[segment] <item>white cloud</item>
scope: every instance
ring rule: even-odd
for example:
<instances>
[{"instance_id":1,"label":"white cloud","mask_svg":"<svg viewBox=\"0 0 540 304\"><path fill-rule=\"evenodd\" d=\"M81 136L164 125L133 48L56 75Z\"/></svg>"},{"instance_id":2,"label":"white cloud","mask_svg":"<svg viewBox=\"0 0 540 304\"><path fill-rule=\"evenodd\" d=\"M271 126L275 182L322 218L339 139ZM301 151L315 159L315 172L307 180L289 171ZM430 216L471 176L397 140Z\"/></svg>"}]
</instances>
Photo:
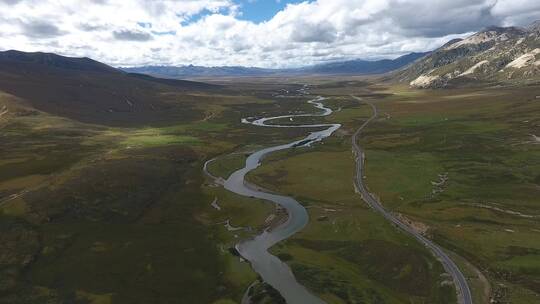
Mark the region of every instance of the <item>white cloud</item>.
<instances>
[{"instance_id":1,"label":"white cloud","mask_svg":"<svg viewBox=\"0 0 540 304\"><path fill-rule=\"evenodd\" d=\"M270 20L258 24L240 19L240 6L232 0L67 0L60 1L43 0L0 0L0 48L30 51L46 51L75 56L87 56L115 65L170 64L277 66L297 66L337 59L394 57L408 52L432 49L457 36L462 36L490 25L520 25L540 18L540 2L535 0L318 0L289 5Z\"/></svg>"}]
</instances>

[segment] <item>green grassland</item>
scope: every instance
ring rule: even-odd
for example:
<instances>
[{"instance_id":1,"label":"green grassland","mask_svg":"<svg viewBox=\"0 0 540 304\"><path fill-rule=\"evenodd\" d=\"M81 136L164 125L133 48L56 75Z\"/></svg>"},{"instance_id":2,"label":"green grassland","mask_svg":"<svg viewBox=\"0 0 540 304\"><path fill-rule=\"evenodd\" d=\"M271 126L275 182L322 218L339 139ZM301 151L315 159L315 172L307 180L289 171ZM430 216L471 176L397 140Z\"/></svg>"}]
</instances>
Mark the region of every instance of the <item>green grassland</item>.
<instances>
[{"instance_id":1,"label":"green grassland","mask_svg":"<svg viewBox=\"0 0 540 304\"><path fill-rule=\"evenodd\" d=\"M381 112L380 118L364 132L361 142L366 149L367 183L371 191L377 194L388 208L429 226L429 233L438 243L462 256L481 270L490 280L495 298L503 303L530 303L538 301L540 274L537 262L540 258L539 218L540 178L540 146L532 135L540 133L540 104L536 98L539 87L496 88L479 90L412 91L402 87L377 87L381 92L394 94L374 99ZM440 174L447 176L447 180L440 186Z\"/></svg>"},{"instance_id":2,"label":"green grassland","mask_svg":"<svg viewBox=\"0 0 540 304\"><path fill-rule=\"evenodd\" d=\"M539 134L540 105L537 100L538 87L517 87L465 90L417 91L401 86L373 85L346 91L378 104L380 116L364 133L361 144L367 149L367 182L371 191L381 198L387 208L429 228L427 234L442 246L457 253L452 253L469 279L476 303L486 303L493 299L502 303L532 303L538 300L538 234L540 230L538 209L540 160L540 146L533 136ZM361 214L348 208L356 199L352 194L352 157L346 148L336 149L341 136L345 138L371 113L369 107L354 106L354 101L324 120L343 123L344 127L333 137L314 150L281 152L271 157L249 177L256 184L297 197L308 208L312 220L304 232L274 249L276 253L288 259L296 275L330 302L351 301L355 298L351 286L363 280L328 276L349 271L354 265L338 266L343 258L339 244L326 245L303 242L304 238L314 238L318 243L325 234L332 241L344 234L350 243L353 238L358 248L372 240L385 240L381 231L362 237L361 232L381 225L378 220L365 220L356 227L346 220L349 215L360 220ZM390 302L411 298L411 293L400 299L400 291L389 287L390 278L384 278L386 290L377 292ZM372 288L377 279L369 276L369 269L360 268L360 274L369 278L359 290ZM341 91L327 84L323 89L313 88L335 96ZM335 110L346 97L335 97L329 101ZM373 264L369 256L356 265ZM441 176L447 176L447 181L439 185ZM434 291L431 297L446 293ZM321 282L317 279L326 276L328 280ZM408 244L401 239L397 244ZM348 284L331 284L336 281ZM344 220L347 224L337 225Z\"/></svg>"},{"instance_id":3,"label":"green grassland","mask_svg":"<svg viewBox=\"0 0 540 304\"><path fill-rule=\"evenodd\" d=\"M447 284L441 265L421 246L386 222L363 203L359 195L355 193L352 181L354 166L350 145L350 135L353 127L369 116L367 107L349 100L341 102L343 109L338 113L339 117L327 117L328 122L339 120L345 125L341 132L313 148L301 148L276 153L268 157L259 168L248 175L248 179L256 184L297 198L308 210L311 221L303 231L272 249L275 254L288 262L299 281L330 303L452 303L455 299L453 286ZM340 104L335 99L333 103Z\"/></svg>"},{"instance_id":4,"label":"green grassland","mask_svg":"<svg viewBox=\"0 0 540 304\"><path fill-rule=\"evenodd\" d=\"M178 95L180 102L197 103L184 109L198 114L186 121L166 120L136 127L115 127L85 123L35 110L22 100L8 94L0 95L0 108L7 104L9 111L0 118L1 142L0 159L0 303L238 303L247 287L258 278L248 265L228 250L239 240L259 231L268 215L274 211L274 206L263 202L233 195L208 183L202 172L203 163L212 157L229 154L247 141L256 145L284 138L297 138L301 132L293 130L284 134L274 130L259 132L240 123L240 118L251 111L275 114L290 110L302 103L297 98L278 104L266 98L261 89L236 95L229 93ZM227 231L226 221L242 230ZM215 198L221 210L211 206Z\"/></svg>"},{"instance_id":5,"label":"green grassland","mask_svg":"<svg viewBox=\"0 0 540 304\"><path fill-rule=\"evenodd\" d=\"M246 150L246 153L236 152L235 153L222 156L216 159L208 165L208 169L213 175L217 177L221 177L227 179L232 173L240 168L242 168L245 163L247 156L249 155Z\"/></svg>"},{"instance_id":6,"label":"green grassland","mask_svg":"<svg viewBox=\"0 0 540 304\"><path fill-rule=\"evenodd\" d=\"M291 123L319 122L343 124L334 136L311 148L298 148L274 154L247 178L263 187L296 197L307 207L311 221L304 231L271 249L283 260L288 262L299 280L330 303L455 303L455 293L440 264L418 243L396 229L366 207L352 185L354 165L349 136L371 114L370 108L348 96L353 94L377 103L381 115L365 132L361 140L367 151L367 185L389 208L429 227L428 235L455 254L472 279L476 299L486 302L485 283L473 278L478 267L490 281L493 294L503 303L532 303L538 300L540 246L538 214L540 147L532 135L539 135L540 104L535 97L536 87L469 90L415 91L402 86L372 85L363 77L338 77L331 79L309 77L293 79L222 79L216 82L227 88L210 92L161 92L172 111L181 111L144 124L112 124L86 123L33 109L28 103L8 94L0 93L0 229L0 303L239 303L248 286L259 279L249 266L229 250L235 243L260 231L275 207L267 202L238 196L213 184L201 171L205 160L218 158L208 167L213 174L224 178L243 165L246 155L261 147L288 142L305 136L307 129L262 128L240 123L241 118L314 111L304 97L275 97L310 82L312 92L330 97L324 102L336 111L332 116L296 120ZM277 303L281 300L270 287L260 282L253 287L252 294L261 303ZM433 191L441 173L449 179Z\"/></svg>"}]
</instances>

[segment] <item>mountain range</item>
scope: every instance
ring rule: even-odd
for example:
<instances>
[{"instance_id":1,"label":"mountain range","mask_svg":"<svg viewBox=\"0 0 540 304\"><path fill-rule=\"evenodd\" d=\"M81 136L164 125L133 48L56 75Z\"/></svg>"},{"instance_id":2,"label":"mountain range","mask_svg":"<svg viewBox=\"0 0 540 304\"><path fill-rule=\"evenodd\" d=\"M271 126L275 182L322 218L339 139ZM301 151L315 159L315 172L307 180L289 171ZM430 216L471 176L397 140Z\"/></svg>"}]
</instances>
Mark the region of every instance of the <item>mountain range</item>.
<instances>
[{"instance_id":1,"label":"mountain range","mask_svg":"<svg viewBox=\"0 0 540 304\"><path fill-rule=\"evenodd\" d=\"M171 105L158 93L164 90L179 91L215 90L217 86L195 81L177 80L183 78L234 76L311 75L336 75L385 74L382 78L392 82L404 83L416 88L439 88L487 84L491 85L506 84L525 84L540 81L540 20L525 27L489 27L464 39L454 39L432 52L408 54L392 60L388 59L374 61L356 60L328 63L293 69L268 69L249 67L151 66L118 69L88 58L75 58L46 53L27 53L13 50L0 52L0 90L32 101L36 109L72 116L81 116L71 109L88 109L83 113L110 113L98 117L107 117L110 123L120 123L139 112L142 120L150 120L166 112ZM83 121L92 121L92 117L77 117Z\"/></svg>"},{"instance_id":2,"label":"mountain range","mask_svg":"<svg viewBox=\"0 0 540 304\"><path fill-rule=\"evenodd\" d=\"M234 67L168 66L147 66L127 68L123 68L124 71L152 75L157 77L174 78L237 76L306 75L352 75L387 74L383 78L392 82L405 83L415 88L439 88L486 84L495 85L500 84L527 83L540 81L540 20L525 27L489 27L464 39L455 39L448 42L439 48L431 52L421 53L411 53L392 60L388 59L374 61L360 60L353 60L320 64L301 68L281 69L268 69L238 66Z\"/></svg>"},{"instance_id":3,"label":"mountain range","mask_svg":"<svg viewBox=\"0 0 540 304\"><path fill-rule=\"evenodd\" d=\"M537 21L525 27L489 27L464 39L457 39L450 41L418 61L392 74L391 79L400 82L404 82L415 88L439 88L472 85L487 83L494 85L499 84L525 83L536 82L540 81L540 21Z\"/></svg>"},{"instance_id":4,"label":"mountain range","mask_svg":"<svg viewBox=\"0 0 540 304\"><path fill-rule=\"evenodd\" d=\"M403 67L422 57L426 56L429 52L423 53L412 53L393 59L387 59L372 61L358 59L358 60L341 61L321 64L298 68L280 69L269 69L253 67L231 66L208 67L188 65L186 66L148 66L120 68L127 72L146 74L158 77L173 78L207 77L246 76L296 75L325 74L380 74L392 71Z\"/></svg>"}]
</instances>

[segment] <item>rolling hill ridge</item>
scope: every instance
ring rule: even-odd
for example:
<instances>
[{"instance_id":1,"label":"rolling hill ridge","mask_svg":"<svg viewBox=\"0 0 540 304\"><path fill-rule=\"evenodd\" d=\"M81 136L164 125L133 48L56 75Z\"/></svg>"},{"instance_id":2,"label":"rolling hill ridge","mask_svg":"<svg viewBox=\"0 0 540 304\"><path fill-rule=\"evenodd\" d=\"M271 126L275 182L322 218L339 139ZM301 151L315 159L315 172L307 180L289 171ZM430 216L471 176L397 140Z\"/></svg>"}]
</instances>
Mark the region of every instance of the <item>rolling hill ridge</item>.
<instances>
[{"instance_id":1,"label":"rolling hill ridge","mask_svg":"<svg viewBox=\"0 0 540 304\"><path fill-rule=\"evenodd\" d=\"M84 122L111 125L124 125L159 122L165 119L188 118L190 102L183 102L179 96L187 92L217 90L219 86L184 80L160 79L145 75L125 72L88 58L71 58L48 53L28 53L16 51L0 52L0 90L24 100L32 107L38 110Z\"/></svg>"}]
</instances>

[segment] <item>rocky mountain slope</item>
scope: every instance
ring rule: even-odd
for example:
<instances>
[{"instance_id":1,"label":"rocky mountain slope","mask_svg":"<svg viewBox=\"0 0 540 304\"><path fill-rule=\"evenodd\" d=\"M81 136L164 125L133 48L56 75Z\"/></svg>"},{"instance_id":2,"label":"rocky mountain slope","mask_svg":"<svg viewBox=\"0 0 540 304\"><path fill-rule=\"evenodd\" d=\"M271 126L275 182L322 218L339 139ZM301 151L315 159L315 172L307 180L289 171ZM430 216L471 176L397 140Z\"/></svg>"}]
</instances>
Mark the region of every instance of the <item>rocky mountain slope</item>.
<instances>
[{"instance_id":1,"label":"rocky mountain slope","mask_svg":"<svg viewBox=\"0 0 540 304\"><path fill-rule=\"evenodd\" d=\"M408 82L412 87L421 88L436 88L449 87L469 84L488 83L494 84L507 83L528 83L540 81L540 20L524 28L512 27L490 27L464 39L456 39L449 42L425 57L417 61L405 68L393 74L393 78L399 82Z\"/></svg>"}]
</instances>

